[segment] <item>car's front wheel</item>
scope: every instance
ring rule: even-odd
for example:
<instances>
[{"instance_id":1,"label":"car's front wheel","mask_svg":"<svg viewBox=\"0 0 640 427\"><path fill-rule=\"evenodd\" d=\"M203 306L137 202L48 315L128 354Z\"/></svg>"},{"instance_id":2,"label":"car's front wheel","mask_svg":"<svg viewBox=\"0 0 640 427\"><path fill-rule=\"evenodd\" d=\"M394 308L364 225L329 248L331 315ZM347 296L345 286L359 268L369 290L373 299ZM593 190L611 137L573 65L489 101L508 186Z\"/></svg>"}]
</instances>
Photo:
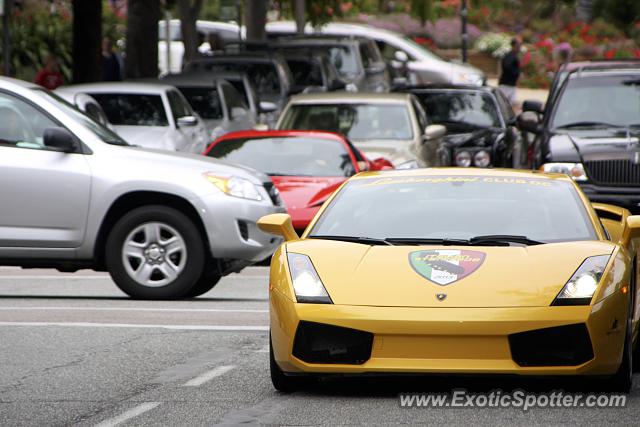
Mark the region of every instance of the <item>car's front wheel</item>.
<instances>
[{"instance_id":1,"label":"car's front wheel","mask_svg":"<svg viewBox=\"0 0 640 427\"><path fill-rule=\"evenodd\" d=\"M105 257L107 268L118 287L132 297L143 299L175 299L185 297L191 290L203 271L205 260L204 244L194 223L186 215L175 209L164 206L155 205L137 208L124 215L113 227L107 239Z\"/></svg>"},{"instance_id":2,"label":"car's front wheel","mask_svg":"<svg viewBox=\"0 0 640 427\"><path fill-rule=\"evenodd\" d=\"M273 386L276 390L287 393L293 392L301 389L308 385L309 385L309 379L305 377L291 376L287 376L280 368L275 360L271 339L270 340L269 344L270 366L270 374Z\"/></svg>"}]
</instances>

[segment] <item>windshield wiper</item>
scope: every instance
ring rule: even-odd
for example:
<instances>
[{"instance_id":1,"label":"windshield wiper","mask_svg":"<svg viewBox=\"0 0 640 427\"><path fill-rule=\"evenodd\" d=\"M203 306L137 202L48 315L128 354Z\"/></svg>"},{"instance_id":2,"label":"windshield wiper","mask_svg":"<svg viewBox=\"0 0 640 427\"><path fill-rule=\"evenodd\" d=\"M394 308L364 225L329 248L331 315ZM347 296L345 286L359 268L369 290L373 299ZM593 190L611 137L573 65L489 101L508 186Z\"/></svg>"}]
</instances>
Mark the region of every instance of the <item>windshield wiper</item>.
<instances>
[{"instance_id":1,"label":"windshield wiper","mask_svg":"<svg viewBox=\"0 0 640 427\"><path fill-rule=\"evenodd\" d=\"M393 244L412 245L441 245L445 246L458 245L470 245L470 241L463 239L434 238L386 238L384 240Z\"/></svg>"},{"instance_id":2,"label":"windshield wiper","mask_svg":"<svg viewBox=\"0 0 640 427\"><path fill-rule=\"evenodd\" d=\"M618 128L622 126L604 122L592 121L578 121L580 122L575 122L556 127L556 129L568 129L584 127L586 128L591 127L599 127Z\"/></svg>"},{"instance_id":3,"label":"windshield wiper","mask_svg":"<svg viewBox=\"0 0 640 427\"><path fill-rule=\"evenodd\" d=\"M317 239L341 241L371 245L386 245L393 246L393 244L385 239L381 239L366 237L349 236L329 235L312 235L307 238Z\"/></svg>"},{"instance_id":4,"label":"windshield wiper","mask_svg":"<svg viewBox=\"0 0 640 427\"><path fill-rule=\"evenodd\" d=\"M526 236L514 235L481 235L469 239L470 245L482 245L486 244L493 245L509 245L509 243L514 243L526 245L535 245L544 244L545 242L538 241L530 239Z\"/></svg>"}]
</instances>

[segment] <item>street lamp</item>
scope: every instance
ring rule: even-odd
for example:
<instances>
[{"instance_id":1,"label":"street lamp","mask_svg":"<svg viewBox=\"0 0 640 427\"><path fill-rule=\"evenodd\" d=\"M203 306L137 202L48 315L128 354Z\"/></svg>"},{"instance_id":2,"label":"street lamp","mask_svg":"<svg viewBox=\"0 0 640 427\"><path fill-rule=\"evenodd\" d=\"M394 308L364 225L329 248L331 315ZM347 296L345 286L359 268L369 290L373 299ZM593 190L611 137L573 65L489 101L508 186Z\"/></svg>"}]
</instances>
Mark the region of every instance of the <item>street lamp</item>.
<instances>
[{"instance_id":1,"label":"street lamp","mask_svg":"<svg viewBox=\"0 0 640 427\"><path fill-rule=\"evenodd\" d=\"M467 26L467 13L468 13L466 0L462 0L460 13L461 19L461 40L462 58L462 62L465 63L467 62L467 45L468 41Z\"/></svg>"}]
</instances>

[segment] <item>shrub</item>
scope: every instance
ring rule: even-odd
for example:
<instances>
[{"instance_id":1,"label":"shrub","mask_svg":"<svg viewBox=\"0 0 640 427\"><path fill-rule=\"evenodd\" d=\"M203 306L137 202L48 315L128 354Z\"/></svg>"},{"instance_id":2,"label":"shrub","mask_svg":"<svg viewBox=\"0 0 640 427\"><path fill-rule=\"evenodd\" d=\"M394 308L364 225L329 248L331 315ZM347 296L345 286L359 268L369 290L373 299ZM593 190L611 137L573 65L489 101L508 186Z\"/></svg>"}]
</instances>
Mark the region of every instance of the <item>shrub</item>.
<instances>
[{"instance_id":1,"label":"shrub","mask_svg":"<svg viewBox=\"0 0 640 427\"><path fill-rule=\"evenodd\" d=\"M478 51L488 53L497 58L500 58L507 54L511 48L510 42L512 37L504 33L487 33L480 37L475 43L475 47Z\"/></svg>"}]
</instances>

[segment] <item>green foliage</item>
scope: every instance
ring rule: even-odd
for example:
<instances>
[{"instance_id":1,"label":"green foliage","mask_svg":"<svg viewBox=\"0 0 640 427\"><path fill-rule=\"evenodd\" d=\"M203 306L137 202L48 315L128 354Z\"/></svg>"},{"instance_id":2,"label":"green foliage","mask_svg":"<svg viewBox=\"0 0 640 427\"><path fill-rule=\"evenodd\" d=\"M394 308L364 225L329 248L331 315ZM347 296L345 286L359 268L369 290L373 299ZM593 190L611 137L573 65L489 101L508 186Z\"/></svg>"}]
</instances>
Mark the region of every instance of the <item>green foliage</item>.
<instances>
[{"instance_id":1,"label":"green foliage","mask_svg":"<svg viewBox=\"0 0 640 427\"><path fill-rule=\"evenodd\" d=\"M594 7L594 16L604 18L604 20L611 22L620 26L626 31L628 32L632 31L633 25L635 22L640 21L640 2L637 0L596 0Z\"/></svg>"},{"instance_id":2,"label":"green foliage","mask_svg":"<svg viewBox=\"0 0 640 427\"><path fill-rule=\"evenodd\" d=\"M433 11L432 4L432 0L411 0L411 14L420 20L423 26L427 21L432 20Z\"/></svg>"}]
</instances>

